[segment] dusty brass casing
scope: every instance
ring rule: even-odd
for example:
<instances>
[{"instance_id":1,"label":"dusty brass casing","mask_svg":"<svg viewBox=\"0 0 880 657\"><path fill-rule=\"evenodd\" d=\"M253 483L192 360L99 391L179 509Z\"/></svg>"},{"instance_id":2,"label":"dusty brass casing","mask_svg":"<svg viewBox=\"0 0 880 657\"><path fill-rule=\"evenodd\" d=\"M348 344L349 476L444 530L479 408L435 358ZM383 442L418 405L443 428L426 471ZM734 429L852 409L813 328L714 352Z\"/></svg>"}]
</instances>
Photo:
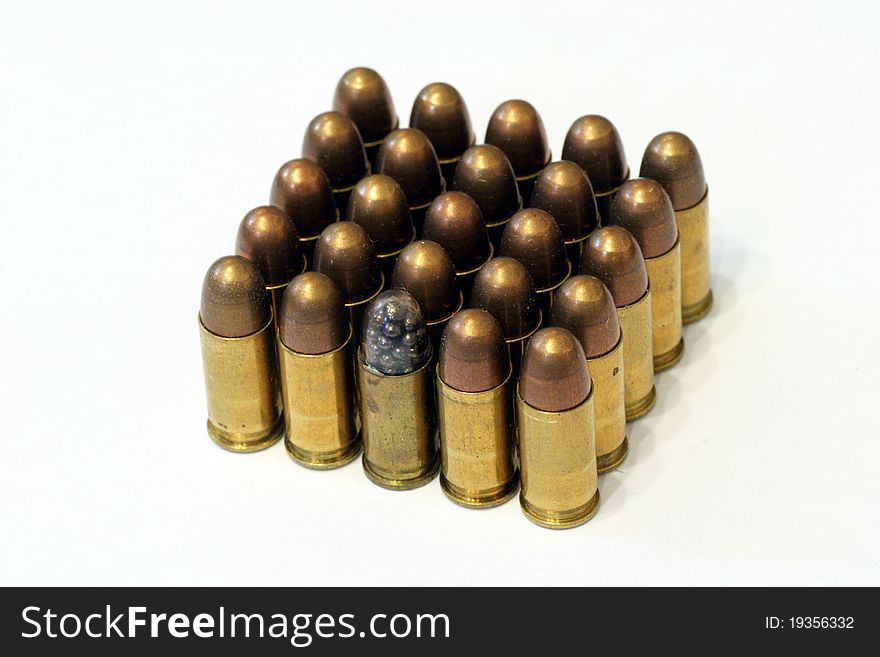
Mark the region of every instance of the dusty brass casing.
<instances>
[{"instance_id":1,"label":"dusty brass casing","mask_svg":"<svg viewBox=\"0 0 880 657\"><path fill-rule=\"evenodd\" d=\"M576 407L562 412L547 412L536 409L524 401L517 386L516 410L521 478L520 504L525 515L536 524L549 528L562 529L583 524L596 514L599 504L594 417L594 393L592 389L586 400Z\"/></svg>"},{"instance_id":2,"label":"dusty brass casing","mask_svg":"<svg viewBox=\"0 0 880 657\"><path fill-rule=\"evenodd\" d=\"M682 320L685 325L694 322L705 316L711 309L713 297L710 285L710 265L708 211L708 189L702 200L693 207L674 212L681 243L681 288Z\"/></svg>"},{"instance_id":3,"label":"dusty brass casing","mask_svg":"<svg viewBox=\"0 0 880 657\"><path fill-rule=\"evenodd\" d=\"M654 383L652 313L652 294L650 284L648 289L639 300L629 305L617 308L619 322L622 334L624 366L626 421L636 420L648 413L654 405L656 398Z\"/></svg>"},{"instance_id":4,"label":"dusty brass casing","mask_svg":"<svg viewBox=\"0 0 880 657\"><path fill-rule=\"evenodd\" d=\"M625 382L623 355L623 341L621 336L616 346L604 355L587 360L595 392L595 433L598 473L602 474L618 467L628 454L628 442L626 434L625 393Z\"/></svg>"},{"instance_id":5,"label":"dusty brass casing","mask_svg":"<svg viewBox=\"0 0 880 657\"><path fill-rule=\"evenodd\" d=\"M441 456L441 487L448 498L461 506L473 508L486 508L503 504L516 493L519 481L514 459L514 436L512 398L513 381L510 373L501 385L485 392L463 392L446 385L438 375L436 379L438 416Z\"/></svg>"},{"instance_id":6,"label":"dusty brass casing","mask_svg":"<svg viewBox=\"0 0 880 657\"><path fill-rule=\"evenodd\" d=\"M680 239L677 239L675 245L665 254L652 258L646 258L645 262L651 290L653 363L655 372L664 370L674 365L681 359L684 349L684 340L682 336L681 297L681 254Z\"/></svg>"},{"instance_id":7,"label":"dusty brass casing","mask_svg":"<svg viewBox=\"0 0 880 657\"><path fill-rule=\"evenodd\" d=\"M375 484L391 490L409 490L429 483L437 474L440 464L437 452L432 371L430 361L416 371L403 375L382 375L366 367L359 349L357 359L358 383L363 446L363 467L366 475Z\"/></svg>"},{"instance_id":8,"label":"dusty brass casing","mask_svg":"<svg viewBox=\"0 0 880 657\"><path fill-rule=\"evenodd\" d=\"M334 350L324 354L302 354L288 348L279 338L278 349L284 417L286 427L285 446L289 455L297 462L312 469L331 469L347 464L360 454L361 442L355 423L355 403L351 345L351 333L344 344Z\"/></svg>"},{"instance_id":9,"label":"dusty brass casing","mask_svg":"<svg viewBox=\"0 0 880 657\"><path fill-rule=\"evenodd\" d=\"M277 368L274 319L270 318L264 327L255 333L239 338L222 337L209 331L199 318L199 323L208 410L207 430L211 438L224 449L236 452L253 452L269 447L283 436L284 428Z\"/></svg>"}]
</instances>

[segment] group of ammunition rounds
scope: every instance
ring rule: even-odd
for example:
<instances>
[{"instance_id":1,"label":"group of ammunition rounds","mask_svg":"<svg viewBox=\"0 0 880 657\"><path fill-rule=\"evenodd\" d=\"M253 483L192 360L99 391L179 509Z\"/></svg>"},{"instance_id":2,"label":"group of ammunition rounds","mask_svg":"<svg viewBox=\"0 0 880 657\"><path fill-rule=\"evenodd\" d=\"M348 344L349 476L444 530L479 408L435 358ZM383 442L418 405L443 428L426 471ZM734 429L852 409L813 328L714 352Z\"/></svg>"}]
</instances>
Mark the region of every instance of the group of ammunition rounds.
<instances>
[{"instance_id":1,"label":"group of ammunition rounds","mask_svg":"<svg viewBox=\"0 0 880 657\"><path fill-rule=\"evenodd\" d=\"M552 160L542 119L531 103L507 100L490 117L484 144L477 145L465 101L453 86L430 83L416 96L408 128L401 128L385 80L370 68L355 68L342 75L330 111L318 115L306 128L301 157L281 165L272 184L268 204L249 211L239 226L234 254L213 262L204 280L199 318L211 439L229 451L248 452L268 447L283 437L290 457L307 468L330 469L349 463L362 452L365 476L384 489L405 490L425 485L439 472L442 491L455 503L475 509L503 504L519 490L522 510L534 523L551 528L569 528L589 521L599 507L598 475L616 468L627 455L626 423L647 414L655 403L654 373L677 364L684 350L682 325L701 319L710 309L707 187L700 156L691 140L679 132L661 133L645 149L639 178L631 179L620 135L609 119L595 115L580 116L569 129L558 162Z\"/></svg>"}]
</instances>

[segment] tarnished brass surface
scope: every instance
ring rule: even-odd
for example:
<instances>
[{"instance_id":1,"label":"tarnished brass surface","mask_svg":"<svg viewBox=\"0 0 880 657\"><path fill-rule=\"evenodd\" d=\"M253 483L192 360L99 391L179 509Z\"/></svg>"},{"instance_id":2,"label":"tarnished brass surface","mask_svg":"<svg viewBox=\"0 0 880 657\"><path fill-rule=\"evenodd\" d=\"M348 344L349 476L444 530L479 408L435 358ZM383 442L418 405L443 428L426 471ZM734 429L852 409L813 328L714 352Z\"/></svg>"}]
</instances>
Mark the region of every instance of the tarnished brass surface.
<instances>
[{"instance_id":1,"label":"tarnished brass surface","mask_svg":"<svg viewBox=\"0 0 880 657\"><path fill-rule=\"evenodd\" d=\"M595 515L599 504L594 417L595 393L591 391L588 397L577 407L562 412L543 412L527 404L517 390L516 403L519 455L522 481L520 499L522 510L530 520L543 527L558 529L573 527L584 523Z\"/></svg>"},{"instance_id":2,"label":"tarnished brass surface","mask_svg":"<svg viewBox=\"0 0 880 657\"><path fill-rule=\"evenodd\" d=\"M208 413L207 430L212 439L223 448L237 452L249 452L261 450L273 444L283 436L284 428L278 380L274 321L272 317L257 333L237 338L222 337L209 331L199 316L199 323L205 379Z\"/></svg>"},{"instance_id":3,"label":"tarnished brass surface","mask_svg":"<svg viewBox=\"0 0 880 657\"><path fill-rule=\"evenodd\" d=\"M695 322L705 316L711 308L713 299L710 287L710 261L708 215L708 190L702 200L696 206L675 212L681 245L682 320L684 324Z\"/></svg>"},{"instance_id":4,"label":"tarnished brass surface","mask_svg":"<svg viewBox=\"0 0 880 657\"><path fill-rule=\"evenodd\" d=\"M437 379L438 418L442 464L441 487L449 499L462 506L475 508L497 506L511 498L517 490L518 478L514 460L514 441L512 395L513 383L510 374L501 385L484 392L462 392L445 384L438 374Z\"/></svg>"},{"instance_id":5,"label":"tarnished brass surface","mask_svg":"<svg viewBox=\"0 0 880 657\"><path fill-rule=\"evenodd\" d=\"M354 386L350 335L342 346L325 354L301 354L290 349L279 339L278 344L281 384L286 429L285 445L290 456L299 463L309 468L326 469L339 467L353 460L361 451L360 437L355 427Z\"/></svg>"},{"instance_id":6,"label":"tarnished brass surface","mask_svg":"<svg viewBox=\"0 0 880 657\"><path fill-rule=\"evenodd\" d=\"M398 376L383 375L370 370L363 362L363 358L359 351L357 359L358 383L363 445L363 467L366 475L375 484L391 490L408 490L427 484L436 476L440 466L436 441L435 407L431 361L416 371Z\"/></svg>"},{"instance_id":7,"label":"tarnished brass surface","mask_svg":"<svg viewBox=\"0 0 880 657\"><path fill-rule=\"evenodd\" d=\"M594 388L595 404L595 431L598 473L602 474L617 467L627 454L626 420L625 407L625 382L623 355L623 342L622 337L610 352L598 357L587 360Z\"/></svg>"},{"instance_id":8,"label":"tarnished brass surface","mask_svg":"<svg viewBox=\"0 0 880 657\"><path fill-rule=\"evenodd\" d=\"M684 341L682 336L680 258L680 241L676 240L675 245L664 255L645 259L652 295L652 315L653 355L654 371L661 371L672 366L680 360L684 349Z\"/></svg>"},{"instance_id":9,"label":"tarnished brass surface","mask_svg":"<svg viewBox=\"0 0 880 657\"><path fill-rule=\"evenodd\" d=\"M638 419L648 413L655 403L656 395L654 384L652 319L652 294L650 286L641 299L627 306L618 307L618 316L622 335L624 364L626 421Z\"/></svg>"}]
</instances>

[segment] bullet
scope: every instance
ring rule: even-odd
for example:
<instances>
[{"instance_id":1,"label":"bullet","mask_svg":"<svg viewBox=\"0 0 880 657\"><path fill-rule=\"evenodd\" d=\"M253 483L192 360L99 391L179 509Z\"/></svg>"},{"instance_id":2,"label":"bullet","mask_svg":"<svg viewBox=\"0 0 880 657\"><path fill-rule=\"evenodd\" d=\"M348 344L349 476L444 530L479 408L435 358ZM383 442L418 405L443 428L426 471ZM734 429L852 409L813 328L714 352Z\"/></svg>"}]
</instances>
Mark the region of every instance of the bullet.
<instances>
[{"instance_id":1,"label":"bullet","mask_svg":"<svg viewBox=\"0 0 880 657\"><path fill-rule=\"evenodd\" d=\"M405 246L415 239L415 228L412 221L405 195L395 180L385 175L375 174L364 178L357 184L350 197L345 219L358 224L365 229L373 242L377 255L379 265L386 279L390 279L396 259Z\"/></svg>"},{"instance_id":2,"label":"bullet","mask_svg":"<svg viewBox=\"0 0 880 657\"><path fill-rule=\"evenodd\" d=\"M644 257L651 290L652 303L653 364L655 372L669 368L681 359L684 348L682 333L681 286L681 250L674 212L670 199L659 182L643 178L636 178L625 183L618 192L612 205L610 223L627 229L636 238Z\"/></svg>"},{"instance_id":3,"label":"bullet","mask_svg":"<svg viewBox=\"0 0 880 657\"><path fill-rule=\"evenodd\" d=\"M550 164L542 170L536 182L531 201L531 207L542 209L552 215L561 229L569 261L579 263L582 244L599 225L599 216L596 201L590 180L577 164L567 161L558 161Z\"/></svg>"},{"instance_id":4,"label":"bullet","mask_svg":"<svg viewBox=\"0 0 880 657\"><path fill-rule=\"evenodd\" d=\"M453 188L469 195L479 206L487 226L489 237L494 247L498 248L505 225L512 215L522 208L522 201L512 166L503 151L494 146L483 144L470 147L463 155L457 167L453 183Z\"/></svg>"},{"instance_id":5,"label":"bullet","mask_svg":"<svg viewBox=\"0 0 880 657\"><path fill-rule=\"evenodd\" d=\"M587 115L579 118L572 124L565 138L562 155L562 159L574 162L584 170L592 185L602 223L607 222L613 197L617 190L630 175L621 138L616 128L607 118L597 115Z\"/></svg>"},{"instance_id":6,"label":"bullet","mask_svg":"<svg viewBox=\"0 0 880 657\"><path fill-rule=\"evenodd\" d=\"M453 86L440 82L427 85L421 90L413 104L410 120L410 127L421 130L431 142L437 155L443 176L446 181L452 181L457 164L465 150L474 144L475 138L468 109L461 95Z\"/></svg>"},{"instance_id":7,"label":"bullet","mask_svg":"<svg viewBox=\"0 0 880 657\"><path fill-rule=\"evenodd\" d=\"M437 381L438 418L441 454L441 488L450 500L464 507L485 508L502 504L514 495L518 486L518 475L514 458L515 442L512 401L513 379L506 346L500 325L490 313L479 309L465 309L455 315L445 328L438 358Z\"/></svg>"},{"instance_id":8,"label":"bullet","mask_svg":"<svg viewBox=\"0 0 880 657\"><path fill-rule=\"evenodd\" d=\"M435 351L439 348L440 340L447 322L462 307L463 297L458 287L452 261L446 251L436 242L420 240L412 243L402 250L394 268L392 284L393 288L405 290L416 299L425 317L430 338Z\"/></svg>"},{"instance_id":9,"label":"bullet","mask_svg":"<svg viewBox=\"0 0 880 657\"><path fill-rule=\"evenodd\" d=\"M395 130L387 136L379 152L377 160L378 171L396 180L406 196L412 218L418 236L420 236L425 214L432 200L445 190L445 182L442 177L436 154L429 140L421 131L409 128Z\"/></svg>"},{"instance_id":10,"label":"bullet","mask_svg":"<svg viewBox=\"0 0 880 657\"><path fill-rule=\"evenodd\" d=\"M424 239L436 242L444 248L452 259L459 288L464 296L469 297L475 276L479 270L493 255L493 248L489 239L484 219L479 207L471 197L462 192L451 191L442 194L435 198L427 212L423 232Z\"/></svg>"},{"instance_id":11,"label":"bullet","mask_svg":"<svg viewBox=\"0 0 880 657\"><path fill-rule=\"evenodd\" d=\"M594 417L594 396L587 361L580 343L569 330L559 327L548 327L537 332L530 341L525 353L516 399L516 407L521 478L520 504L523 511L530 520L541 526L554 529L564 529L583 524L596 514L599 504Z\"/></svg>"},{"instance_id":12,"label":"bullet","mask_svg":"<svg viewBox=\"0 0 880 657\"><path fill-rule=\"evenodd\" d=\"M355 425L355 392L352 365L352 332L349 316L339 289L330 278L318 272L307 272L296 276L284 292L278 324L278 350L285 425L285 446L292 459L304 466L315 469L337 468L352 461L361 452L361 440Z\"/></svg>"},{"instance_id":13,"label":"bullet","mask_svg":"<svg viewBox=\"0 0 880 657\"><path fill-rule=\"evenodd\" d=\"M380 293L384 286L384 277L378 265L373 244L364 228L350 221L341 221L330 225L322 232L315 250L314 263L314 270L327 275L337 286L350 313L353 329L358 335L365 306Z\"/></svg>"},{"instance_id":14,"label":"bullet","mask_svg":"<svg viewBox=\"0 0 880 657\"><path fill-rule=\"evenodd\" d=\"M535 208L527 208L516 213L510 220L505 228L501 242L500 255L515 258L524 264L535 284L538 303L544 315L549 313L555 291L571 274L571 264L567 257L561 231L555 220L548 212Z\"/></svg>"},{"instance_id":15,"label":"bullet","mask_svg":"<svg viewBox=\"0 0 880 657\"><path fill-rule=\"evenodd\" d=\"M390 92L384 79L374 70L364 67L349 69L340 79L336 88L333 103L333 109L350 117L358 128L361 134L370 164L375 168L377 154L387 134L398 128L399 122Z\"/></svg>"},{"instance_id":16,"label":"bullet","mask_svg":"<svg viewBox=\"0 0 880 657\"><path fill-rule=\"evenodd\" d=\"M329 180L323 170L315 162L305 159L294 159L281 166L274 178L270 194L270 204L281 208L293 222L299 236L300 246L308 262L311 263L317 238L325 227L339 219L339 213L335 204Z\"/></svg>"},{"instance_id":17,"label":"bullet","mask_svg":"<svg viewBox=\"0 0 880 657\"><path fill-rule=\"evenodd\" d=\"M637 241L627 230L618 226L608 226L597 229L585 244L581 262L580 273L596 276L605 284L613 297L622 334L624 366L626 419L630 421L640 418L649 412L657 399L654 383L651 291L644 259Z\"/></svg>"},{"instance_id":18,"label":"bullet","mask_svg":"<svg viewBox=\"0 0 880 657\"><path fill-rule=\"evenodd\" d=\"M430 365L432 351L424 316L416 300L405 291L396 289L383 292L369 304L366 312L357 364L363 444L363 467L366 475L374 484L393 490L408 490L427 484L437 475L440 463L437 453L433 382Z\"/></svg>"},{"instance_id":19,"label":"bullet","mask_svg":"<svg viewBox=\"0 0 880 657\"><path fill-rule=\"evenodd\" d=\"M208 412L207 429L210 436L220 447L235 452L261 451L283 437L284 427L279 389L272 309L265 283L256 265L241 256L226 256L213 263L207 272L203 283L199 316L199 323Z\"/></svg>"},{"instance_id":20,"label":"bullet","mask_svg":"<svg viewBox=\"0 0 880 657\"><path fill-rule=\"evenodd\" d=\"M503 102L496 108L489 121L486 134L485 142L499 147L508 157L515 173L519 189L524 205L528 205L535 182L542 169L551 161L551 155L543 122L536 109L527 101L516 99Z\"/></svg>"},{"instance_id":21,"label":"bullet","mask_svg":"<svg viewBox=\"0 0 880 657\"><path fill-rule=\"evenodd\" d=\"M640 172L641 176L658 181L669 195L674 211L681 243L682 320L685 325L694 322L705 316L711 309L713 298L710 286L710 277L708 189L700 155L694 143L684 134L676 132L665 132L655 137L648 146L643 156Z\"/></svg>"},{"instance_id":22,"label":"bullet","mask_svg":"<svg viewBox=\"0 0 880 657\"><path fill-rule=\"evenodd\" d=\"M509 257L496 257L489 261L477 274L470 300L470 306L488 311L494 316L501 326L509 351L509 355L515 378L518 374L526 342L541 326L542 314L537 301L534 284L525 266L517 260Z\"/></svg>"},{"instance_id":23,"label":"bullet","mask_svg":"<svg viewBox=\"0 0 880 657\"><path fill-rule=\"evenodd\" d=\"M595 434L598 474L615 469L625 458L628 452L626 429L623 347L617 313L611 293L598 278L586 275L576 275L567 280L558 290L551 315L552 324L570 330L580 343L584 351L594 387L595 407Z\"/></svg>"},{"instance_id":24,"label":"bullet","mask_svg":"<svg viewBox=\"0 0 880 657\"><path fill-rule=\"evenodd\" d=\"M307 262L304 254L299 250L299 240L295 225L282 209L274 206L260 206L247 213L241 222L237 234L235 251L237 255L246 258L255 264L260 271L269 293L274 317L278 318L278 311L284 290L293 278L307 268Z\"/></svg>"},{"instance_id":25,"label":"bullet","mask_svg":"<svg viewBox=\"0 0 880 657\"><path fill-rule=\"evenodd\" d=\"M335 204L340 214L345 212L351 191L359 180L370 173L370 168L359 131L350 118L341 113L332 111L320 114L314 118L307 128L303 141L302 152L303 158L314 161L323 169L331 184Z\"/></svg>"}]
</instances>

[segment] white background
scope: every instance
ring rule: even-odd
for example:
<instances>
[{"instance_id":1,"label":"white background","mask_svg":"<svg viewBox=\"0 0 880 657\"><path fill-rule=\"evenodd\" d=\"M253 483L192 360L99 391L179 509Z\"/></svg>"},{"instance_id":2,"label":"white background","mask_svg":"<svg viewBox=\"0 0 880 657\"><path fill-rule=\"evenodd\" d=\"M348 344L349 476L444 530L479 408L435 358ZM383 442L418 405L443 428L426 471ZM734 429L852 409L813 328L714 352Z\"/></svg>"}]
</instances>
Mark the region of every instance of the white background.
<instances>
[{"instance_id":1,"label":"white background","mask_svg":"<svg viewBox=\"0 0 880 657\"><path fill-rule=\"evenodd\" d=\"M880 584L880 438L877 431L880 219L878 212L880 13L877 3L640 3L330 2L301 3L3 3L0 13L0 300L0 584L254 584ZM292 463L281 444L253 456L227 453L208 440L196 315L203 273L214 258L231 252L238 222L250 208L265 202L276 167L299 154L305 125L328 107L338 76L356 64L376 67L390 85L404 126L417 91L430 81L447 80L464 93L480 140L493 107L506 98L528 98L543 115L556 157L569 124L582 113L603 113L617 124L636 173L643 148L655 133L674 128L690 134L702 153L710 188L714 313L686 330L687 353L678 367L657 377L658 406L630 429L631 453L622 469L601 479L601 512L584 527L560 533L535 527L523 517L516 501L486 512L463 510L444 499L437 482L407 494L384 491L365 480L358 461L338 471L312 472Z\"/></svg>"}]
</instances>

